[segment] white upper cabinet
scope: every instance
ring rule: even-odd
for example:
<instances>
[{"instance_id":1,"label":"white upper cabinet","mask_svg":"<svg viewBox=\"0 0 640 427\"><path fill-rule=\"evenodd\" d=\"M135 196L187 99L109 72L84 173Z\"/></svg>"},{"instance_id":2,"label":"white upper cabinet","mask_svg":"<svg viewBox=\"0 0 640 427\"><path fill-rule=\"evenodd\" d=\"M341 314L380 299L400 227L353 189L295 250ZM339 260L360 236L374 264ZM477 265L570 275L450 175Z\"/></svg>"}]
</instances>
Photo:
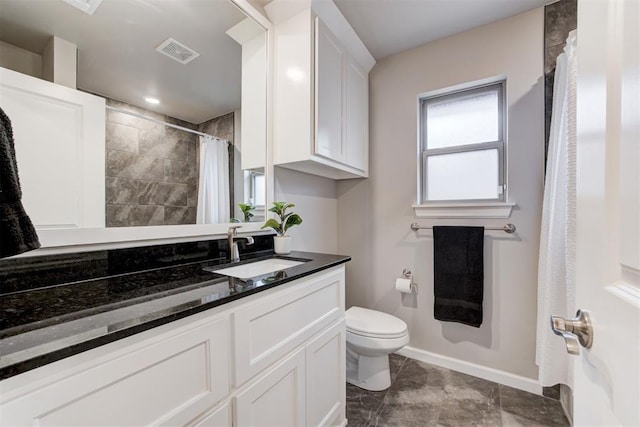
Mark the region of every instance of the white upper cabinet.
<instances>
[{"instance_id":1,"label":"white upper cabinet","mask_svg":"<svg viewBox=\"0 0 640 427\"><path fill-rule=\"evenodd\" d=\"M345 53L339 42L329 31L320 20L316 17L316 90L315 94L316 100L316 131L315 154L344 163L343 118L343 108L344 90L343 73Z\"/></svg>"},{"instance_id":2,"label":"white upper cabinet","mask_svg":"<svg viewBox=\"0 0 640 427\"><path fill-rule=\"evenodd\" d=\"M353 167L364 171L368 171L368 73L365 73L353 60L348 59L345 64L345 89L344 124L345 122L344 139L349 142L344 146L344 152L345 162Z\"/></svg>"},{"instance_id":3,"label":"white upper cabinet","mask_svg":"<svg viewBox=\"0 0 640 427\"><path fill-rule=\"evenodd\" d=\"M293 3L285 0L275 0L266 7L267 12L274 23L274 41L275 77L274 81L275 121L274 164L334 179L344 179L368 176L368 73L375 61L332 1L305 1Z\"/></svg>"}]
</instances>

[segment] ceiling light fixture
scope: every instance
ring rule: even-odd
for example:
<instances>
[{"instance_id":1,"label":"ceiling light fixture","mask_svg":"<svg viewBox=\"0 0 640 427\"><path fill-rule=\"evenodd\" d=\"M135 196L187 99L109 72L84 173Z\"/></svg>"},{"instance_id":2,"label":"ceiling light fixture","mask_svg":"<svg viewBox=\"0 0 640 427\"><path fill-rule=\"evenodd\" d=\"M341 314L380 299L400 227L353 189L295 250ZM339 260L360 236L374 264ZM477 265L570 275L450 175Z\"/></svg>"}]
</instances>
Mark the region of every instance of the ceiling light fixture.
<instances>
[{"instance_id":1,"label":"ceiling light fixture","mask_svg":"<svg viewBox=\"0 0 640 427\"><path fill-rule=\"evenodd\" d=\"M102 2L104 0L63 0L65 1L73 6L90 15L92 15L98 7Z\"/></svg>"},{"instance_id":2,"label":"ceiling light fixture","mask_svg":"<svg viewBox=\"0 0 640 427\"><path fill-rule=\"evenodd\" d=\"M145 97L144 99L147 103L154 104L159 104L160 102L160 100L156 98L150 97Z\"/></svg>"}]
</instances>

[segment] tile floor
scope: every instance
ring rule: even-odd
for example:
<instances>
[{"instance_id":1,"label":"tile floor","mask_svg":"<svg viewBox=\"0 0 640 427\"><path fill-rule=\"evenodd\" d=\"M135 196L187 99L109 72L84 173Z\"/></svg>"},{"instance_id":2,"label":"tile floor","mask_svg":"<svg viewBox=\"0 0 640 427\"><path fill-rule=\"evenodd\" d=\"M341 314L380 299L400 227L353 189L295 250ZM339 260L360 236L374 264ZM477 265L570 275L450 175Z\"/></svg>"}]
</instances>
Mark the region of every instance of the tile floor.
<instances>
[{"instance_id":1,"label":"tile floor","mask_svg":"<svg viewBox=\"0 0 640 427\"><path fill-rule=\"evenodd\" d=\"M518 390L481 379L424 363L393 354L390 359L392 378L392 386L387 390L379 392L372 392L347 384L347 418L349 427L373 427L384 426L403 427L438 426L568 426L569 424L558 401Z\"/></svg>"}]
</instances>

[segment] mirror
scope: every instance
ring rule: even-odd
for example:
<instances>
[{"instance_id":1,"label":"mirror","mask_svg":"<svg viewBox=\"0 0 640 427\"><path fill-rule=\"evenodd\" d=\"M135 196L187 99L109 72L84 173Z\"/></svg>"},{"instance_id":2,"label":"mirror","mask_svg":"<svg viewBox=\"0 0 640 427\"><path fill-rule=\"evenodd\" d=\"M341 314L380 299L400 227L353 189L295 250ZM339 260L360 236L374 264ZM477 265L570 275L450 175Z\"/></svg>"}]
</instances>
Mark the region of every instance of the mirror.
<instances>
[{"instance_id":1,"label":"mirror","mask_svg":"<svg viewBox=\"0 0 640 427\"><path fill-rule=\"evenodd\" d=\"M109 227L226 223L263 220L265 199L266 119L266 29L244 14L235 4L225 0L142 1L138 0L0 0L0 66L70 86L66 78L72 75L78 90L105 99L104 169L92 171L104 175L104 226ZM26 166L20 171L28 211L27 186L42 186L51 176ZM77 46L77 63L65 70L64 57ZM19 163L21 153L16 141ZM83 185L92 179L83 178Z\"/></svg>"}]
</instances>

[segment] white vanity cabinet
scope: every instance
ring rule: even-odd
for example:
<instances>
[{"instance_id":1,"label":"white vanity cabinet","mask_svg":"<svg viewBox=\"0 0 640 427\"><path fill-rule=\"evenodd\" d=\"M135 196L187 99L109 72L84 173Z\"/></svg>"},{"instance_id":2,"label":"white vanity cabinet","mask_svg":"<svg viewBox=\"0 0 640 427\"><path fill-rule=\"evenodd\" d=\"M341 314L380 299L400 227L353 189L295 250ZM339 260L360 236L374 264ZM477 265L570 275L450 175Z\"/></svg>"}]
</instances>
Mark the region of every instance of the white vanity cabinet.
<instances>
[{"instance_id":1,"label":"white vanity cabinet","mask_svg":"<svg viewBox=\"0 0 640 427\"><path fill-rule=\"evenodd\" d=\"M271 18L275 20L274 33L275 82L274 87L275 109L275 121L274 164L284 167L336 179L368 177L368 74L375 61L332 2L322 2L321 8L313 5L289 17L291 2L275 0L265 7Z\"/></svg>"},{"instance_id":2,"label":"white vanity cabinet","mask_svg":"<svg viewBox=\"0 0 640 427\"><path fill-rule=\"evenodd\" d=\"M295 286L249 304L233 313L235 367L235 385L240 386L236 408L237 426L290 426L297 425L320 426L341 425L345 418L344 412L346 373L344 306L344 268L340 267L321 272L304 279L304 286Z\"/></svg>"},{"instance_id":3,"label":"white vanity cabinet","mask_svg":"<svg viewBox=\"0 0 640 427\"><path fill-rule=\"evenodd\" d=\"M0 426L87 426L100 425L109 426L184 425L208 409L222 401L229 393L229 315L219 315L181 324L174 329L168 325L94 349L9 379L1 382Z\"/></svg>"},{"instance_id":4,"label":"white vanity cabinet","mask_svg":"<svg viewBox=\"0 0 640 427\"><path fill-rule=\"evenodd\" d=\"M96 425L242 426L278 425L297 426L329 426L345 424L345 336L344 309L344 266L340 265L274 288L46 365L0 382L0 426L92 426Z\"/></svg>"}]
</instances>

